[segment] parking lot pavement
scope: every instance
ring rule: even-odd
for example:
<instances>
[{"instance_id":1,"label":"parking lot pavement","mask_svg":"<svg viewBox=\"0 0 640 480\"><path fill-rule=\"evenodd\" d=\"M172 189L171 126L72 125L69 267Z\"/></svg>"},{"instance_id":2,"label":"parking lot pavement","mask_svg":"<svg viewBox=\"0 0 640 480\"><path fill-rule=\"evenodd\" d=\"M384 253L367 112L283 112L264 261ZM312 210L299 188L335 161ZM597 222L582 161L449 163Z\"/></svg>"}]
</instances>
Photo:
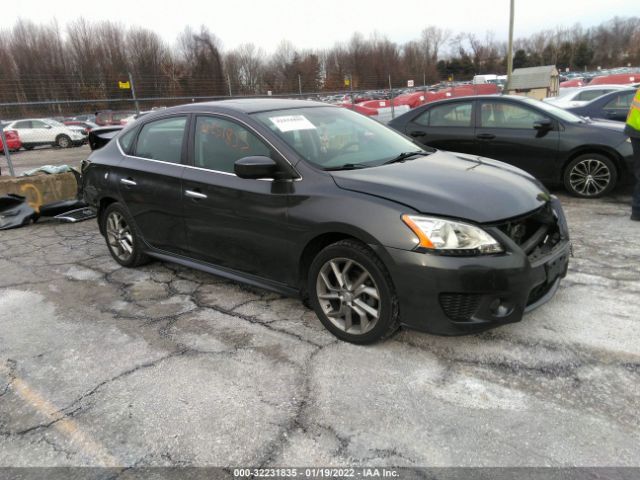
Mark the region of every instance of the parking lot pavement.
<instances>
[{"instance_id":1,"label":"parking lot pavement","mask_svg":"<svg viewBox=\"0 0 640 480\"><path fill-rule=\"evenodd\" d=\"M159 261L137 270L123 269L110 258L94 221L77 224L43 223L2 233L0 245L0 450L0 466L48 466L71 465L144 466L190 465L229 466L391 465L400 466L640 466L640 224L629 222L628 196L616 196L598 202L564 198L576 252L567 278L553 301L526 316L524 321L479 335L446 338L406 331L379 345L360 347L336 341L300 302Z\"/></svg>"},{"instance_id":2,"label":"parking lot pavement","mask_svg":"<svg viewBox=\"0 0 640 480\"><path fill-rule=\"evenodd\" d=\"M19 175L24 172L44 165L63 165L67 164L71 166L79 169L81 161L85 159L90 155L91 151L88 145L83 145L79 147L63 148L51 147L42 147L36 148L30 151L22 150L10 154L16 175ZM3 175L9 175L9 170L7 162L4 156L0 156L0 168Z\"/></svg>"}]
</instances>

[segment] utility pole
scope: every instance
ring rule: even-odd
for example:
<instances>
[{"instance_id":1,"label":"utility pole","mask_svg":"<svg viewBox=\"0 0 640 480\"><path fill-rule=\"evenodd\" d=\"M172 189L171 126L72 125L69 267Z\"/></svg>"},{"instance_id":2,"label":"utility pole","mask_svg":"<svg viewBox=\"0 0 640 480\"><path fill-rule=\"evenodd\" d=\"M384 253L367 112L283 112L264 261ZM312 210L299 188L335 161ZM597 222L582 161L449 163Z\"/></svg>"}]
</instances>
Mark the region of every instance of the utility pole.
<instances>
[{"instance_id":1,"label":"utility pole","mask_svg":"<svg viewBox=\"0 0 640 480\"><path fill-rule=\"evenodd\" d=\"M135 103L136 112L139 116L140 112L139 103L136 96L133 79L131 72L128 72L128 76L132 95L132 97Z\"/></svg>"},{"instance_id":2,"label":"utility pole","mask_svg":"<svg viewBox=\"0 0 640 480\"><path fill-rule=\"evenodd\" d=\"M511 79L513 68L513 41L514 19L514 6L515 0L510 0L510 12L509 35L508 43L507 62L507 87L509 86Z\"/></svg>"},{"instance_id":3,"label":"utility pole","mask_svg":"<svg viewBox=\"0 0 640 480\"><path fill-rule=\"evenodd\" d=\"M302 89L301 76L302 75L298 74L299 93L301 97L302 93Z\"/></svg>"},{"instance_id":4,"label":"utility pole","mask_svg":"<svg viewBox=\"0 0 640 480\"><path fill-rule=\"evenodd\" d=\"M230 76L231 75L227 74L227 79L229 92L229 96L232 97L232 90Z\"/></svg>"}]
</instances>

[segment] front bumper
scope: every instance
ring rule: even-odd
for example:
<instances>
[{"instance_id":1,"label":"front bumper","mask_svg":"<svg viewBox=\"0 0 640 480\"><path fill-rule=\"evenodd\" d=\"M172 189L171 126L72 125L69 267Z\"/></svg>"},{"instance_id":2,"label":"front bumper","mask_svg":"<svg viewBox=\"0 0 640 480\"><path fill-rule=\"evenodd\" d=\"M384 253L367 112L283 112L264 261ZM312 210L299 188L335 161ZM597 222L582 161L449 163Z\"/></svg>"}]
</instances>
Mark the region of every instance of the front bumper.
<instances>
[{"instance_id":1,"label":"front bumper","mask_svg":"<svg viewBox=\"0 0 640 480\"><path fill-rule=\"evenodd\" d=\"M558 221L564 237L547 254L536 256L534 260L507 238L500 238L507 251L502 254L472 257L456 257L387 248L386 253L389 257L389 268L399 300L401 323L405 327L442 335L458 335L478 332L501 325L520 321L525 313L549 301L557 290L561 279L566 276L571 250L565 218L558 203L560 213Z\"/></svg>"}]
</instances>

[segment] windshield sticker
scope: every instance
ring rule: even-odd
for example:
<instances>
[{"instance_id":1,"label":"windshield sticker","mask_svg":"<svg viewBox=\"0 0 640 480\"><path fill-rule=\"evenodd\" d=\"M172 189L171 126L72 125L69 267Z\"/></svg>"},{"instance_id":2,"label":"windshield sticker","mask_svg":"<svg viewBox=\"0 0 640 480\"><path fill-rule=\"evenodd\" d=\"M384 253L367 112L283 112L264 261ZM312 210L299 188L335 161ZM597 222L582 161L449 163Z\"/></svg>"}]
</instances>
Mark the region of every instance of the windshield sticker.
<instances>
[{"instance_id":1,"label":"windshield sticker","mask_svg":"<svg viewBox=\"0 0 640 480\"><path fill-rule=\"evenodd\" d=\"M281 132L285 132L301 130L313 130L317 128L303 115L287 115L289 116L269 117L270 120Z\"/></svg>"}]
</instances>

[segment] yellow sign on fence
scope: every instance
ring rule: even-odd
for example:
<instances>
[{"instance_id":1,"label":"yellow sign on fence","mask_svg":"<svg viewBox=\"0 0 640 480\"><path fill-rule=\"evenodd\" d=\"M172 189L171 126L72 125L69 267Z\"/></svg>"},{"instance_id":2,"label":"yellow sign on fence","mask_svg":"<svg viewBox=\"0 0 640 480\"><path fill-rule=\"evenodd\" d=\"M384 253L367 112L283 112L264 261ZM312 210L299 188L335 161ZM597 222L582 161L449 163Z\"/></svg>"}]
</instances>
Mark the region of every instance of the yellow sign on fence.
<instances>
[{"instance_id":1,"label":"yellow sign on fence","mask_svg":"<svg viewBox=\"0 0 640 480\"><path fill-rule=\"evenodd\" d=\"M128 81L124 82L120 81L118 83L119 88L122 89L130 89L130 82Z\"/></svg>"}]
</instances>

